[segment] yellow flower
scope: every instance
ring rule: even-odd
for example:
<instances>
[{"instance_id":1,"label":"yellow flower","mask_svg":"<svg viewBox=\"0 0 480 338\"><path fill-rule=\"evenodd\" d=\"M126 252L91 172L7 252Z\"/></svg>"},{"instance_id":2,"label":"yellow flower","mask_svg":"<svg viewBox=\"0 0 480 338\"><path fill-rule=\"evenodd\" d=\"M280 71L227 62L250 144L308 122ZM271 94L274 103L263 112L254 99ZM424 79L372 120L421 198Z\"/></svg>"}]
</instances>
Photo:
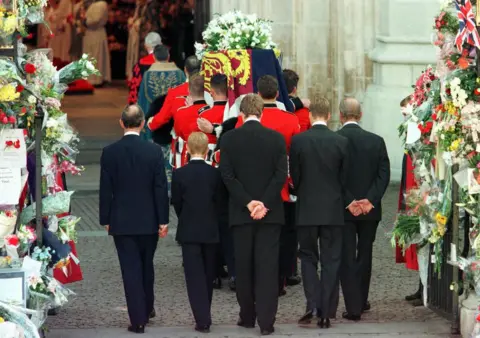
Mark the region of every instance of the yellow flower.
<instances>
[{"instance_id":1,"label":"yellow flower","mask_svg":"<svg viewBox=\"0 0 480 338\"><path fill-rule=\"evenodd\" d=\"M4 323L5 321L3 317L0 317L0 323Z\"/></svg>"},{"instance_id":2,"label":"yellow flower","mask_svg":"<svg viewBox=\"0 0 480 338\"><path fill-rule=\"evenodd\" d=\"M16 91L16 87L10 84L4 86L0 87L0 102L10 102L15 100L19 98L21 94Z\"/></svg>"},{"instance_id":3,"label":"yellow flower","mask_svg":"<svg viewBox=\"0 0 480 338\"><path fill-rule=\"evenodd\" d=\"M438 225L444 225L442 226L446 225L447 221L447 218L439 212L438 212L435 217Z\"/></svg>"},{"instance_id":4,"label":"yellow flower","mask_svg":"<svg viewBox=\"0 0 480 338\"><path fill-rule=\"evenodd\" d=\"M452 101L447 101L444 105L445 108L447 112L451 115L457 115L457 109L454 105Z\"/></svg>"},{"instance_id":5,"label":"yellow flower","mask_svg":"<svg viewBox=\"0 0 480 338\"><path fill-rule=\"evenodd\" d=\"M17 25L17 20L16 16L12 15L9 16L1 20L0 26L0 30L1 30L3 34L8 35L12 34L15 32Z\"/></svg>"},{"instance_id":6,"label":"yellow flower","mask_svg":"<svg viewBox=\"0 0 480 338\"><path fill-rule=\"evenodd\" d=\"M450 151L455 151L459 148L461 141L461 139L456 139L458 140L454 140L451 144L449 148Z\"/></svg>"}]
</instances>

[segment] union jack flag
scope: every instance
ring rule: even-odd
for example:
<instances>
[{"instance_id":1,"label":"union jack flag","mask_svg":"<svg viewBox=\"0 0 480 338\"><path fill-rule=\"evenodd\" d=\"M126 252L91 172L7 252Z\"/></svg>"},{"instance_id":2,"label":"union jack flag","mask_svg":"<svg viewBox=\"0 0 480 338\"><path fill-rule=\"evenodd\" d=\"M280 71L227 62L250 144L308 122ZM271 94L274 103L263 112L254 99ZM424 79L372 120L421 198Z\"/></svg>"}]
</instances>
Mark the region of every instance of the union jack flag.
<instances>
[{"instance_id":1,"label":"union jack flag","mask_svg":"<svg viewBox=\"0 0 480 338\"><path fill-rule=\"evenodd\" d=\"M463 45L466 39L468 44L480 48L480 36L477 30L473 8L470 0L458 0L454 3L456 4L457 14L459 21L459 30L455 42L457 48L461 53L463 50Z\"/></svg>"}]
</instances>

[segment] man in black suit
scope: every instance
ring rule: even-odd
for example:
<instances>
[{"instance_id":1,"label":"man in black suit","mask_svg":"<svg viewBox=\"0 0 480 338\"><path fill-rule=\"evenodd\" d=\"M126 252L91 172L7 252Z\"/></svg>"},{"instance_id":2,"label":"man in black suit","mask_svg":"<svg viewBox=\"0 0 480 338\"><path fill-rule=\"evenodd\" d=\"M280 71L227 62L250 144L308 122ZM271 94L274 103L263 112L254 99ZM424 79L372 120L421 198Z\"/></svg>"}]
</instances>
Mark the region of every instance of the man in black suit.
<instances>
[{"instance_id":1,"label":"man in black suit","mask_svg":"<svg viewBox=\"0 0 480 338\"><path fill-rule=\"evenodd\" d=\"M372 266L372 251L378 225L382 217L381 201L390 181L390 164L385 142L380 136L364 130L358 125L362 115L360 102L353 98L345 98L340 105L340 116L343 126L337 133L349 139L349 166L347 170L347 182L346 187L351 197L355 199L350 210L345 210L345 225L343 229L343 246L341 276L341 283L347 310L342 317L351 320L360 320L360 313L370 309L368 298Z\"/></svg>"},{"instance_id":2,"label":"man in black suit","mask_svg":"<svg viewBox=\"0 0 480 338\"><path fill-rule=\"evenodd\" d=\"M242 127L228 132L222 137L220 165L222 176L229 193L229 218L233 233L237 280L236 288L240 311L239 326L253 328L257 317L262 335L271 335L274 331L274 325L278 304L279 243L281 228L285 220L282 200L280 192L287 178L288 167L285 141L282 135L261 125L260 120L263 109L263 100L257 94L248 94L241 102L240 109L245 122Z\"/></svg>"},{"instance_id":3,"label":"man in black suit","mask_svg":"<svg viewBox=\"0 0 480 338\"><path fill-rule=\"evenodd\" d=\"M348 143L347 139L329 130L326 124L330 117L330 106L328 100L321 98L317 104L311 105L310 110L312 125L311 129L293 137L290 153L290 171L297 198L297 226L302 275L304 290L307 302L307 313L299 320L299 324L309 324L315 312L319 318L317 326L330 328L331 304L338 278L341 261L342 233L342 228L344 224L344 210L346 205L344 189L347 171ZM319 281L317 269L319 260L321 265L321 280ZM318 245L320 241L320 256Z\"/></svg>"},{"instance_id":4,"label":"man in black suit","mask_svg":"<svg viewBox=\"0 0 480 338\"><path fill-rule=\"evenodd\" d=\"M196 323L195 330L204 333L209 332L211 324L211 306L213 290L213 284L217 269L216 256L220 239L219 228L219 213L224 208L225 194L225 188L218 170L204 161L208 151L208 138L203 132L194 132L189 137L187 143L187 150L191 157L187 165L174 171L172 182L172 203L178 216L178 226L176 239L182 246L182 251L186 283L189 300Z\"/></svg>"},{"instance_id":5,"label":"man in black suit","mask_svg":"<svg viewBox=\"0 0 480 338\"><path fill-rule=\"evenodd\" d=\"M169 204L163 154L161 149L158 145L142 140L139 135L144 126L144 114L138 106L133 105L126 108L122 114L120 123L125 132L124 137L113 144L104 148L101 159L100 196L99 214L101 223L113 237L120 263L131 325L127 330L137 333L144 333L144 329L149 319L155 317L154 302L154 267L153 260L159 236L166 236L169 219Z\"/></svg>"}]
</instances>

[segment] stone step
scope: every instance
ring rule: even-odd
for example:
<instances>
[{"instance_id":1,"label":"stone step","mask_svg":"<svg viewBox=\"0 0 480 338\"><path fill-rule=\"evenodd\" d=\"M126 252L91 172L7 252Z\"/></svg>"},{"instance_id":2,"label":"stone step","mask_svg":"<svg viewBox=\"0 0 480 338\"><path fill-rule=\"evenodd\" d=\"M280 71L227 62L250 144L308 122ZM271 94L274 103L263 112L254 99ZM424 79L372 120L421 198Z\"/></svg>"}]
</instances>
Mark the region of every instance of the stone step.
<instances>
[{"instance_id":1,"label":"stone step","mask_svg":"<svg viewBox=\"0 0 480 338\"><path fill-rule=\"evenodd\" d=\"M81 139L79 146L79 153L76 159L76 163L80 165L85 165L96 164L100 163L100 159L103 148L111 144L117 140L112 138L110 139L86 138Z\"/></svg>"}]
</instances>

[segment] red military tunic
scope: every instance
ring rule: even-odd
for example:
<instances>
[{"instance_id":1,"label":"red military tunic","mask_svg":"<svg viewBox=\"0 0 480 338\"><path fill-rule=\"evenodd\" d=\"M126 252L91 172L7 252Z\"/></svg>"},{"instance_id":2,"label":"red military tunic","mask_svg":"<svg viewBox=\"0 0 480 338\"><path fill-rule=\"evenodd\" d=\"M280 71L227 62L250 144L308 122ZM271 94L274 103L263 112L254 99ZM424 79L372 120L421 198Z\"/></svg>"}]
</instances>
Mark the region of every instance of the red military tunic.
<instances>
[{"instance_id":1,"label":"red military tunic","mask_svg":"<svg viewBox=\"0 0 480 338\"><path fill-rule=\"evenodd\" d=\"M215 101L213 106L203 110L200 112L199 117L203 118L207 120L214 125L220 125L223 123L225 108L228 101ZM216 164L216 162L214 158L215 154L215 150L217 141L217 135L216 137L215 129L211 134L207 134L208 139L209 143L208 147L209 149L206 160L207 163ZM192 128L195 131L200 131L200 130L196 121Z\"/></svg>"},{"instance_id":2,"label":"red military tunic","mask_svg":"<svg viewBox=\"0 0 480 338\"><path fill-rule=\"evenodd\" d=\"M274 130L282 134L285 140L288 154L291 145L292 137L300 132L300 127L298 118L295 114L281 110L277 107L276 103L265 103L261 121L262 125L266 127ZM290 201L289 184L289 178L283 187L281 194L283 200L287 202ZM236 127L243 125L243 119L239 116Z\"/></svg>"},{"instance_id":3,"label":"red military tunic","mask_svg":"<svg viewBox=\"0 0 480 338\"><path fill-rule=\"evenodd\" d=\"M210 107L207 105L205 100L200 100L193 102L192 106L185 106L180 108L175 112L173 116L174 122L174 130L177 137L177 144L175 148L176 152L176 158L178 159L178 155L180 155L180 161L176 160L175 163L175 167L178 168L186 164L187 160L186 143L191 133L194 132L197 127L197 120L200 114L204 111L209 109Z\"/></svg>"},{"instance_id":4,"label":"red military tunic","mask_svg":"<svg viewBox=\"0 0 480 338\"><path fill-rule=\"evenodd\" d=\"M154 116L152 121L149 125L150 130L154 131L159 128L168 123L172 119L174 114L177 110L185 105L185 101L189 93L189 86L187 82L172 88L168 90L164 103L160 111Z\"/></svg>"},{"instance_id":5,"label":"red military tunic","mask_svg":"<svg viewBox=\"0 0 480 338\"><path fill-rule=\"evenodd\" d=\"M300 126L300 131L302 132L306 131L311 128L310 113L310 111L306 108L302 108L295 111L295 114L298 118Z\"/></svg>"}]
</instances>

